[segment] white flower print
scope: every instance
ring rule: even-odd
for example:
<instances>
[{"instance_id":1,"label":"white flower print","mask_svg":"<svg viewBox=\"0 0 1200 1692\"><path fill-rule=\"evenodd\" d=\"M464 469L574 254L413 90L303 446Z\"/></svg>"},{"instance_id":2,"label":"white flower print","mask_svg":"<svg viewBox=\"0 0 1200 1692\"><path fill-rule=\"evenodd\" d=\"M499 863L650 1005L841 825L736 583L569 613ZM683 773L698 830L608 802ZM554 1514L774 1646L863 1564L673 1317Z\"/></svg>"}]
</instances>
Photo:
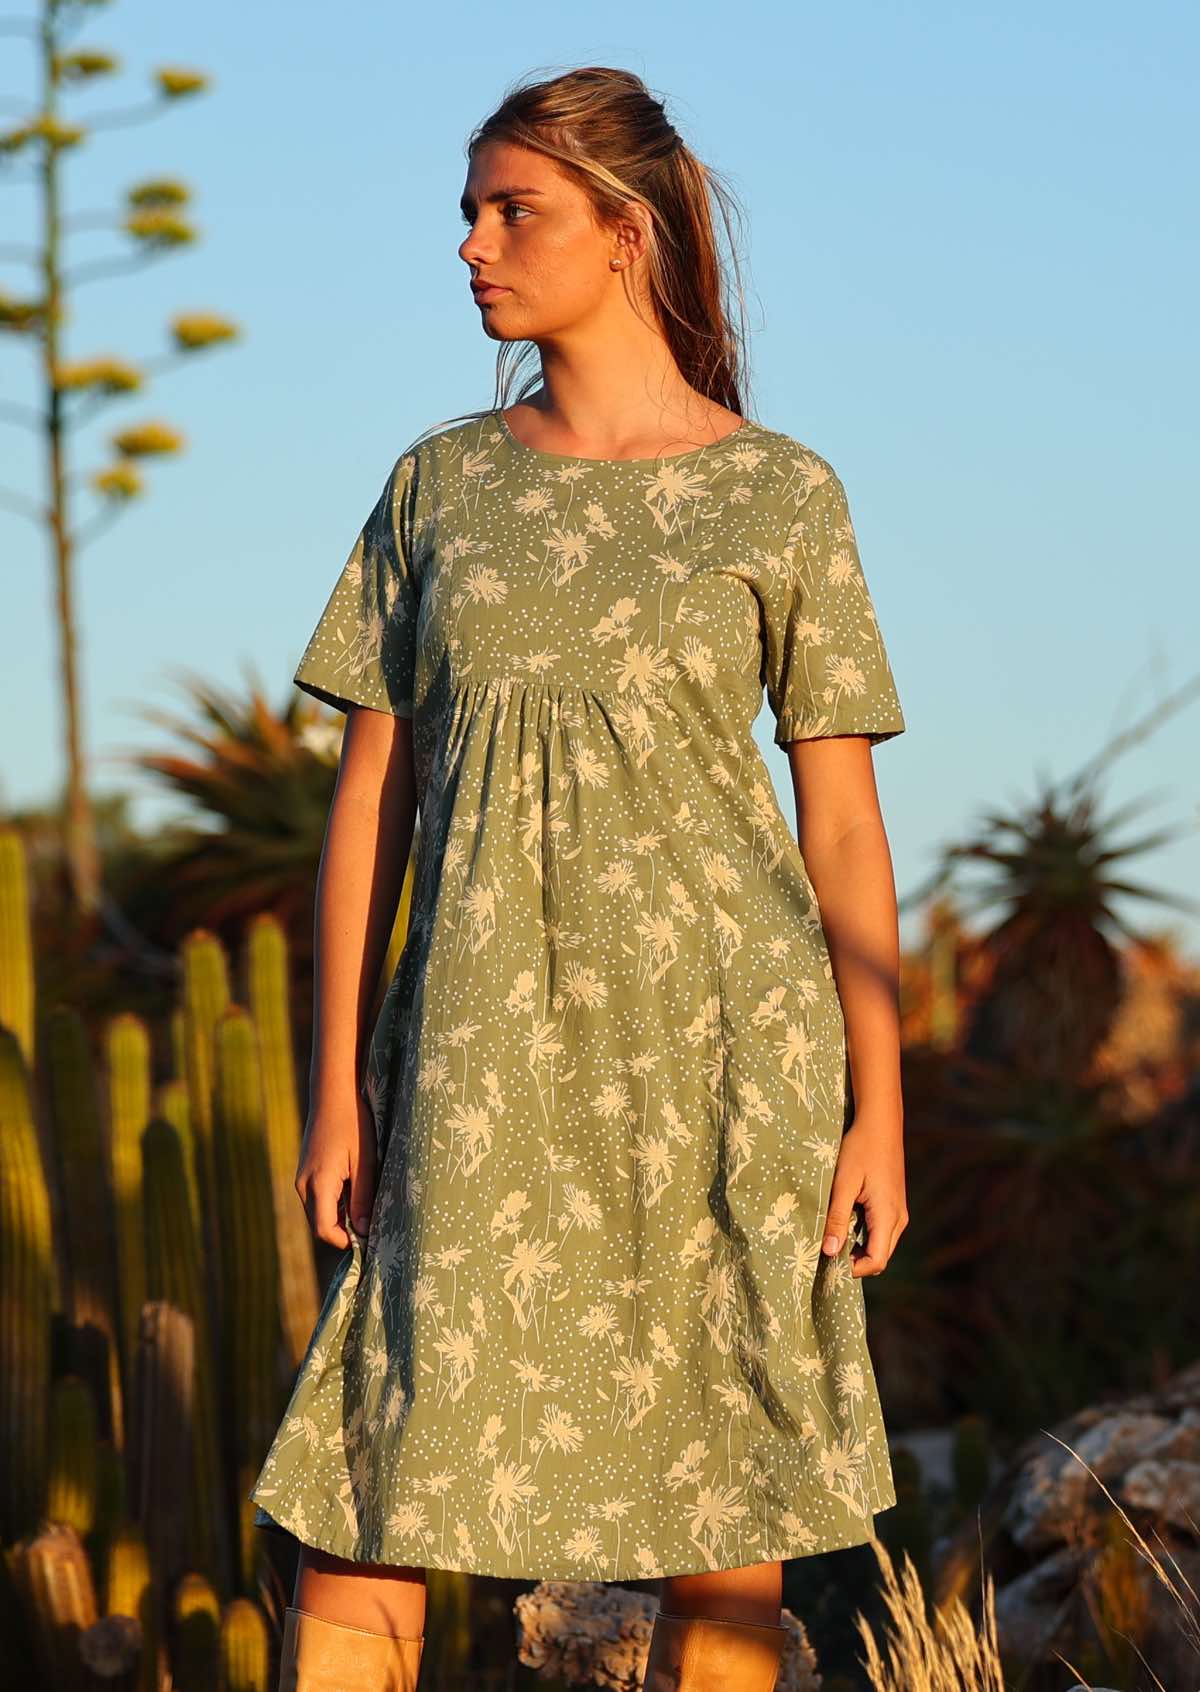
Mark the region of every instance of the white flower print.
<instances>
[{"instance_id":1,"label":"white flower print","mask_svg":"<svg viewBox=\"0 0 1200 1692\"><path fill-rule=\"evenodd\" d=\"M749 421L725 441L653 461L583 460L524 447L493 410L417 440L398 458L353 545L295 674L300 689L340 711L356 705L410 719L418 819L405 939L370 1036L362 1088L379 1154L371 1229L340 1258L253 1491L257 1519L342 1557L511 1576L616 1581L731 1567L862 1543L896 1496L850 1239L830 1258L819 1243L845 1126L846 1032L815 890L751 727L764 698L775 741L860 733L876 745L903 732L903 717L841 478L805 444Z\"/></svg>"}]
</instances>

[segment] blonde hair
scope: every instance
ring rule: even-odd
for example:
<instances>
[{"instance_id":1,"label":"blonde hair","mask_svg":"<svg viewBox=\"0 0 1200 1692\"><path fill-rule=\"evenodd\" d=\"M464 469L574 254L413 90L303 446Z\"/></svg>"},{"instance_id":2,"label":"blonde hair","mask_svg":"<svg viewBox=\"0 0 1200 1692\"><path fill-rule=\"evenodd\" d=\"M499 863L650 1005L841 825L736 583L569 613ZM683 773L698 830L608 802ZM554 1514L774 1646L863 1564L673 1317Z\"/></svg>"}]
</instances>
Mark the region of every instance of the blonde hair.
<instances>
[{"instance_id":1,"label":"blonde hair","mask_svg":"<svg viewBox=\"0 0 1200 1692\"><path fill-rule=\"evenodd\" d=\"M644 207L648 226L647 285L658 322L682 376L698 392L744 417L747 397L745 308L733 228L741 216L736 200L717 175L690 150L642 80L631 71L587 66L541 81L518 83L471 135L466 148L469 160L484 142L500 140L550 156L589 196L599 223L612 222L631 200ZM512 391L523 363L537 350L529 341L503 343L497 358L495 407L507 406L537 385L532 373L516 396ZM728 261L721 256L717 212L728 243Z\"/></svg>"}]
</instances>

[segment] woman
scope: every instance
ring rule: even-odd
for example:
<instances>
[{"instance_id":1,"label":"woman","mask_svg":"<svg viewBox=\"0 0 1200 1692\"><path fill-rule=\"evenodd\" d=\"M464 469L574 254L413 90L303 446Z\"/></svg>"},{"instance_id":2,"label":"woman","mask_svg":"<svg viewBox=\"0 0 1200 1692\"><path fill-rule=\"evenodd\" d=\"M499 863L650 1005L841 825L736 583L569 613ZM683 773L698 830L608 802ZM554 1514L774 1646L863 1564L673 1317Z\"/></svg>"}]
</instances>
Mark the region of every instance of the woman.
<instances>
[{"instance_id":1,"label":"woman","mask_svg":"<svg viewBox=\"0 0 1200 1692\"><path fill-rule=\"evenodd\" d=\"M297 668L296 683L349 715L318 884L316 1012L311 1105L296 1184L317 1237L345 1247L288 1408L253 1492L256 1525L283 1527L303 1543L283 1662L286 1687L414 1686L423 1635L426 1566L524 1578L663 1579L645 1684L653 1689L771 1688L782 1648L781 1559L863 1542L895 1494L864 1329L862 1276L882 1271L905 1224L894 886L870 751L905 728L839 477L813 449L745 417L705 172L636 76L592 68L516 90L471 139L461 250L486 335L537 347L541 383L522 400L428 434L400 454ZM361 1095L362 1032L396 909L418 808L421 814L409 935L374 1031ZM765 685L794 781L800 839L788 830L751 731Z\"/></svg>"}]
</instances>

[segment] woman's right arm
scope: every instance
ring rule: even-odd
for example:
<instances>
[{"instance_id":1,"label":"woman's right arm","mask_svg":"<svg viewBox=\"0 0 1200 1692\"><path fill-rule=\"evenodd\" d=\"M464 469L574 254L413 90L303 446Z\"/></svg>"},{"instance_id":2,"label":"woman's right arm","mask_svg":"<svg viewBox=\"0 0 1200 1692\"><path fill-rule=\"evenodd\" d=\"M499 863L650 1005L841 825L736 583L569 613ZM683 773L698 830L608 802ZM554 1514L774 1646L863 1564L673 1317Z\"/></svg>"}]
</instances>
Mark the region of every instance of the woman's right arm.
<instances>
[{"instance_id":1,"label":"woman's right arm","mask_svg":"<svg viewBox=\"0 0 1200 1692\"><path fill-rule=\"evenodd\" d=\"M365 1236L374 1199L376 1146L373 1116L359 1089L369 1013L391 935L411 847L417 809L411 719L352 704L348 711L340 762L317 878L314 947L314 1016L309 1108L295 1184L316 1237L344 1248L351 1240L337 1213L347 1183L351 1186L346 1211L358 1233Z\"/></svg>"}]
</instances>

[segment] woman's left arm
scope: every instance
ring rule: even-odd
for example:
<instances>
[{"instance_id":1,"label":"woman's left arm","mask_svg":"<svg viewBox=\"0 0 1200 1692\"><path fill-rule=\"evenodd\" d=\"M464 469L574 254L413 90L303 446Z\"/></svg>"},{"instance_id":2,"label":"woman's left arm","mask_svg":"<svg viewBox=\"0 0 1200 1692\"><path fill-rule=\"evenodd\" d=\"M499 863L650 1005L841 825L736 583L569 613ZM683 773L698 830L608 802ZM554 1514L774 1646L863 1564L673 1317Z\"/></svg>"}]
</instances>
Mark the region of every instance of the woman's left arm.
<instances>
[{"instance_id":1,"label":"woman's left arm","mask_svg":"<svg viewBox=\"0 0 1200 1692\"><path fill-rule=\"evenodd\" d=\"M798 843L814 889L844 1017L854 1101L854 1118L843 1136L828 1205L822 1249L832 1256L848 1236L855 1202L863 1205L868 1234L865 1250L852 1258L854 1275L879 1274L885 1267L908 1220L905 1192L898 1000L899 948L897 905L891 856L878 801L871 744L866 735L818 736L786 743L795 795Z\"/></svg>"}]
</instances>

